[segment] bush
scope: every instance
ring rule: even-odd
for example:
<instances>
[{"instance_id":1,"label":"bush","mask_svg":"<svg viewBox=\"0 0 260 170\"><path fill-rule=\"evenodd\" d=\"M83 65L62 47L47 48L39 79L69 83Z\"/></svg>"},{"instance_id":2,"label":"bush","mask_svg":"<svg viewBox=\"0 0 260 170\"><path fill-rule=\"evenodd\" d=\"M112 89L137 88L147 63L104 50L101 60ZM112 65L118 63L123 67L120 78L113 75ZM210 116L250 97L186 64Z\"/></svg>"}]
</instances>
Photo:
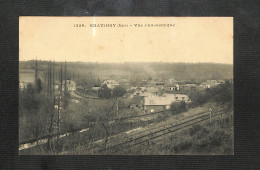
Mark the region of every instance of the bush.
<instances>
[{"instance_id":1,"label":"bush","mask_svg":"<svg viewBox=\"0 0 260 170\"><path fill-rule=\"evenodd\" d=\"M198 105L201 105L205 103L210 101L214 101L218 103L216 104L223 105L228 105L230 109L231 108L233 101L232 102L233 97L232 95L233 89L233 85L231 82L227 81L223 84L221 84L215 87L213 87L202 92L198 91L191 93L190 96L191 100Z\"/></svg>"},{"instance_id":2,"label":"bush","mask_svg":"<svg viewBox=\"0 0 260 170\"><path fill-rule=\"evenodd\" d=\"M19 112L20 139L30 138L32 137L37 138L48 133L49 124L52 111L53 102L52 98L41 93L40 94L35 90L33 86L29 85L28 86L25 90L20 92L19 95Z\"/></svg>"},{"instance_id":3,"label":"bush","mask_svg":"<svg viewBox=\"0 0 260 170\"><path fill-rule=\"evenodd\" d=\"M118 86L114 88L113 91L113 97L117 98L120 97L121 97L127 92L126 89L120 86Z\"/></svg>"},{"instance_id":4,"label":"bush","mask_svg":"<svg viewBox=\"0 0 260 170\"><path fill-rule=\"evenodd\" d=\"M111 90L106 86L108 85L103 85L102 87L98 92L98 94L99 98L103 99L107 99L111 98Z\"/></svg>"},{"instance_id":5,"label":"bush","mask_svg":"<svg viewBox=\"0 0 260 170\"><path fill-rule=\"evenodd\" d=\"M171 113L176 114L181 113L187 111L187 106L185 101L181 101L180 103L176 103L174 102L171 104L170 109Z\"/></svg>"},{"instance_id":6,"label":"bush","mask_svg":"<svg viewBox=\"0 0 260 170\"><path fill-rule=\"evenodd\" d=\"M190 128L190 136L192 136L196 134L196 133L202 129L202 127L198 124L196 124L191 127L193 128Z\"/></svg>"}]
</instances>

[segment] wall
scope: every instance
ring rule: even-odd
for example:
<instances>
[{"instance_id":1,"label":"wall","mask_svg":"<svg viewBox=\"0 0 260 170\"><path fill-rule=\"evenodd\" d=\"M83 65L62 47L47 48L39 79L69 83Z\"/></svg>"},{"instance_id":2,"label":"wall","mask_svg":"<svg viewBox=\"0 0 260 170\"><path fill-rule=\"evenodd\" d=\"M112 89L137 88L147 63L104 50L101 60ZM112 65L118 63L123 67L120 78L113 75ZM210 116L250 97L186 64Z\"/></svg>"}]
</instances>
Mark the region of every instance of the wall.
<instances>
[{"instance_id":1,"label":"wall","mask_svg":"<svg viewBox=\"0 0 260 170\"><path fill-rule=\"evenodd\" d=\"M154 112L157 112L165 110L165 106L160 106L150 105L146 105L145 109L146 107L146 113L151 113L151 109L154 109Z\"/></svg>"}]
</instances>

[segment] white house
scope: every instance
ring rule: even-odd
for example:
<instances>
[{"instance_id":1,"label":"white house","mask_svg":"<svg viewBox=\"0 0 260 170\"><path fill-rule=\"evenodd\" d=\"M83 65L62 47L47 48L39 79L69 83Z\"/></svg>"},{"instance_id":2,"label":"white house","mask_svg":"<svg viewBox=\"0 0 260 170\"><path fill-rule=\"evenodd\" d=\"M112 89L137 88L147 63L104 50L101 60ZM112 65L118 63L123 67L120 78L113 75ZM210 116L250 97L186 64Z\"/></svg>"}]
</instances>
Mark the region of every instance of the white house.
<instances>
[{"instance_id":1,"label":"white house","mask_svg":"<svg viewBox=\"0 0 260 170\"><path fill-rule=\"evenodd\" d=\"M182 102L180 101L190 102L190 100L188 96L184 94L170 94L166 93L161 96L152 96L144 97L144 108L146 112L155 112L170 109L170 107L171 103L176 102Z\"/></svg>"},{"instance_id":2,"label":"white house","mask_svg":"<svg viewBox=\"0 0 260 170\"><path fill-rule=\"evenodd\" d=\"M208 80L204 82L199 85L206 88L210 88L218 85L219 84L221 84L216 80Z\"/></svg>"},{"instance_id":3,"label":"white house","mask_svg":"<svg viewBox=\"0 0 260 170\"><path fill-rule=\"evenodd\" d=\"M101 84L104 85L106 84L109 89L113 89L117 86L119 86L119 83L117 81L113 80L106 80Z\"/></svg>"},{"instance_id":4,"label":"white house","mask_svg":"<svg viewBox=\"0 0 260 170\"><path fill-rule=\"evenodd\" d=\"M72 80L68 79L68 81L67 79L65 84L65 80L63 80L62 85L62 91L63 91L66 89L64 88L66 83L67 88L67 91L75 91L76 89L76 83Z\"/></svg>"}]
</instances>

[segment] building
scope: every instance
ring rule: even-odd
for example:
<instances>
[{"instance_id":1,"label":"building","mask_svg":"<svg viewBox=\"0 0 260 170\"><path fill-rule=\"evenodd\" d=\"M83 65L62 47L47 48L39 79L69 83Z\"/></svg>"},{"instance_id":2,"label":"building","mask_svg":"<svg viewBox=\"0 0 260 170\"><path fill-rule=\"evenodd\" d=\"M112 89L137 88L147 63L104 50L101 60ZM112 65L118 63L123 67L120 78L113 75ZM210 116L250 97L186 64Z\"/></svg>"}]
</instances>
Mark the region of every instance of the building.
<instances>
[{"instance_id":1,"label":"building","mask_svg":"<svg viewBox=\"0 0 260 170\"><path fill-rule=\"evenodd\" d=\"M113 80L105 80L102 84L102 86L106 84L109 89L113 89L117 86L119 86L119 83L117 81Z\"/></svg>"},{"instance_id":2,"label":"building","mask_svg":"<svg viewBox=\"0 0 260 170\"><path fill-rule=\"evenodd\" d=\"M140 90L136 90L133 94L133 96L140 96L141 93L142 95L142 91Z\"/></svg>"},{"instance_id":3,"label":"building","mask_svg":"<svg viewBox=\"0 0 260 170\"><path fill-rule=\"evenodd\" d=\"M216 80L208 80L204 82L199 85L205 88L210 88L216 86L220 84L221 83Z\"/></svg>"},{"instance_id":4,"label":"building","mask_svg":"<svg viewBox=\"0 0 260 170\"><path fill-rule=\"evenodd\" d=\"M142 91L145 92L149 92L155 95L159 95L160 93L160 92L159 88L153 87L147 87Z\"/></svg>"},{"instance_id":5,"label":"building","mask_svg":"<svg viewBox=\"0 0 260 170\"><path fill-rule=\"evenodd\" d=\"M23 82L19 82L19 87L22 92L25 88L25 83Z\"/></svg>"},{"instance_id":6,"label":"building","mask_svg":"<svg viewBox=\"0 0 260 170\"><path fill-rule=\"evenodd\" d=\"M179 87L178 83L175 82L171 83L168 82L164 84L164 88L169 91L179 91Z\"/></svg>"},{"instance_id":7,"label":"building","mask_svg":"<svg viewBox=\"0 0 260 170\"><path fill-rule=\"evenodd\" d=\"M190 100L188 96L184 94L164 94L161 96L152 96L144 97L144 108L145 112L149 113L152 112L156 112L170 109L170 107L171 103L176 102L182 102L180 101L190 102Z\"/></svg>"},{"instance_id":8,"label":"building","mask_svg":"<svg viewBox=\"0 0 260 170\"><path fill-rule=\"evenodd\" d=\"M95 87L97 86L91 88L93 89L91 90L98 91L102 88L100 87Z\"/></svg>"},{"instance_id":9,"label":"building","mask_svg":"<svg viewBox=\"0 0 260 170\"><path fill-rule=\"evenodd\" d=\"M166 110L170 108L171 103L175 101L175 99L172 95L172 97L166 96L168 97L158 96L154 96L150 97L144 97L144 110L148 113L152 112L156 112Z\"/></svg>"},{"instance_id":10,"label":"building","mask_svg":"<svg viewBox=\"0 0 260 170\"><path fill-rule=\"evenodd\" d=\"M165 81L158 81L157 80L156 85L164 85L165 83Z\"/></svg>"},{"instance_id":11,"label":"building","mask_svg":"<svg viewBox=\"0 0 260 170\"><path fill-rule=\"evenodd\" d=\"M66 89L64 88L66 83L67 88L67 91L75 91L76 89L76 84L73 80L67 79L69 80L63 80L62 83L62 91L63 91ZM59 85L60 87L60 84Z\"/></svg>"},{"instance_id":12,"label":"building","mask_svg":"<svg viewBox=\"0 0 260 170\"><path fill-rule=\"evenodd\" d=\"M199 87L195 84L187 84L183 85L180 85L180 87L184 89L190 89Z\"/></svg>"}]
</instances>

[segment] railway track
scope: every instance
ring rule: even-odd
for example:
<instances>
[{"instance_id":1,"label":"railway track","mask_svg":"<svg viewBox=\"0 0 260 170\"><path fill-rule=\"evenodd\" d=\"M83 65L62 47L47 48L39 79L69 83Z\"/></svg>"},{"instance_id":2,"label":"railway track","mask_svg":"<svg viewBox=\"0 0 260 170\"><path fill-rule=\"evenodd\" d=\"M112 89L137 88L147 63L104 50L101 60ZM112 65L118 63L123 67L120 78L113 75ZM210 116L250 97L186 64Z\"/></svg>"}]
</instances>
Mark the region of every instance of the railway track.
<instances>
[{"instance_id":1,"label":"railway track","mask_svg":"<svg viewBox=\"0 0 260 170\"><path fill-rule=\"evenodd\" d=\"M143 131L136 133L135 133L130 136L123 137L120 135L124 134L124 133L117 135L112 136L108 138L108 142L106 146L104 141L104 139L94 142L90 145L90 147L83 146L77 149L86 149L92 153L92 154L97 153L101 153L105 151L107 151L110 153L116 153L120 151L123 151L127 149L144 143L148 143L151 141L167 135L178 131L193 126L191 125L199 124L207 120L209 120L209 112L202 112L202 113L191 116L180 122L176 124L170 123L162 125L149 128L147 131ZM168 110L163 111L146 114L117 118L113 120L119 120L123 120L127 119L143 117L161 113L162 113ZM213 114L212 119L222 114ZM218 112L222 111L222 109L219 109L215 111Z\"/></svg>"},{"instance_id":2,"label":"railway track","mask_svg":"<svg viewBox=\"0 0 260 170\"><path fill-rule=\"evenodd\" d=\"M143 143L148 143L153 140L158 138L175 132L192 126L193 125L200 123L204 121L209 120L209 116L208 112L204 112L199 115L193 115L177 124L172 124L162 125L155 127L151 128L147 131L143 131L132 135L122 139L124 141L120 142L117 142L121 140L116 136L109 138L109 142L110 141L107 145L107 147L104 147L101 142L101 140L96 143L101 143L101 144L97 144L95 143L87 150L91 150L92 153L99 153L103 152L108 149L109 153L116 153L120 151L126 150L127 148L131 148L137 145L139 145ZM212 118L219 116L221 114L217 114L212 116ZM220 111L222 110L217 110Z\"/></svg>"}]
</instances>

